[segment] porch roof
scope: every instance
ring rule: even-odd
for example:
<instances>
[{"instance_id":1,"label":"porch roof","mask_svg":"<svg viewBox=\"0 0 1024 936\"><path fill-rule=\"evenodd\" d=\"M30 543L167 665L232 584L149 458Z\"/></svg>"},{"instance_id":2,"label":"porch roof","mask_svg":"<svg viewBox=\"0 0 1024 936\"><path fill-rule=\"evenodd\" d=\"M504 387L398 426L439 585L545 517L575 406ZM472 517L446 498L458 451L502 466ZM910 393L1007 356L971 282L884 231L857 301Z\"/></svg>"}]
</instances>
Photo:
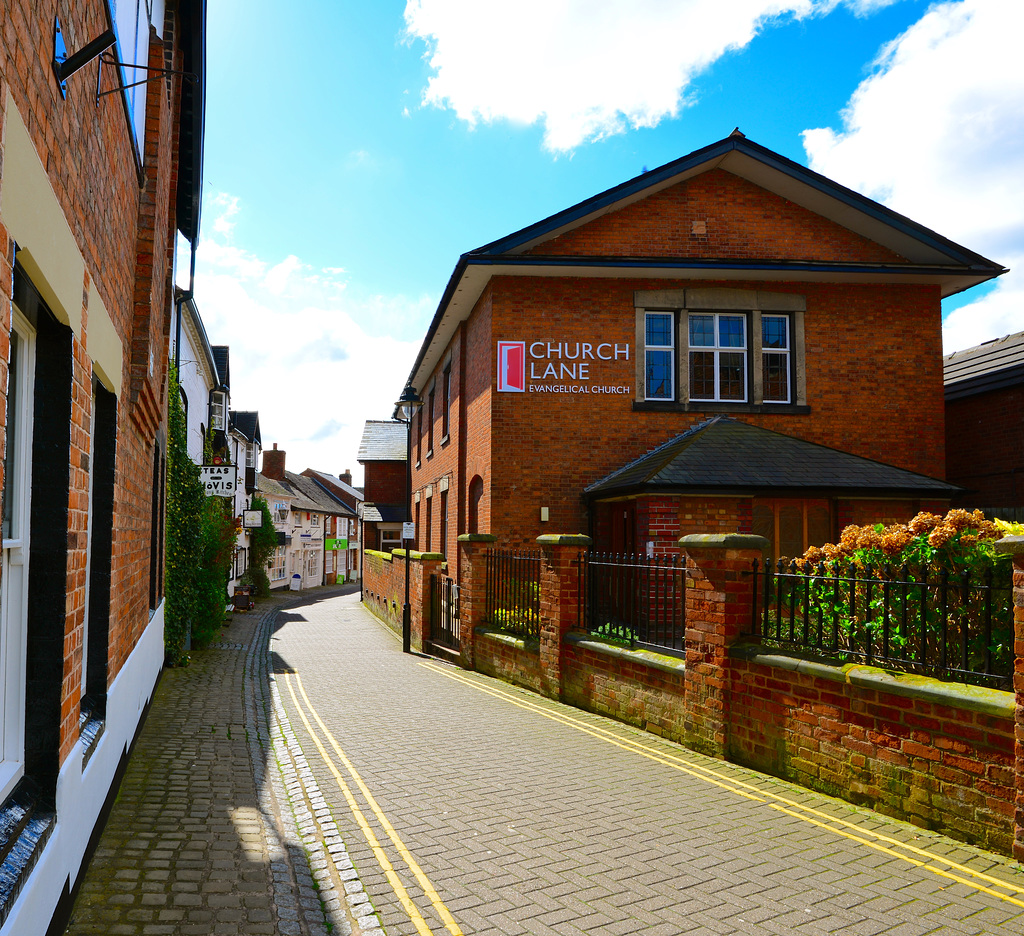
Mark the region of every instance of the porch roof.
<instances>
[{"instance_id":1,"label":"porch roof","mask_svg":"<svg viewBox=\"0 0 1024 936\"><path fill-rule=\"evenodd\" d=\"M696 426L585 488L584 495L589 501L640 493L757 493L844 494L894 495L947 498L964 490L957 485L718 415Z\"/></svg>"}]
</instances>

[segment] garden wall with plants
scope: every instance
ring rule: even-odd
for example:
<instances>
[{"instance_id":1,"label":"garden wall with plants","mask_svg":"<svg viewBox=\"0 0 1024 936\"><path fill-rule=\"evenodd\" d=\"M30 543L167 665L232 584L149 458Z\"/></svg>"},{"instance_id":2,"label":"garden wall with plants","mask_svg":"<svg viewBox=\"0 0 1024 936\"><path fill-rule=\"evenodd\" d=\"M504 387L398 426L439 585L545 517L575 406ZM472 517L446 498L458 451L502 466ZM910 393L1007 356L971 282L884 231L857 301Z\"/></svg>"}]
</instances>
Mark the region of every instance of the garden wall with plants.
<instances>
[{"instance_id":1,"label":"garden wall with plants","mask_svg":"<svg viewBox=\"0 0 1024 936\"><path fill-rule=\"evenodd\" d=\"M913 529L874 527L845 532L843 541L805 558L786 573L806 578L765 582L754 566L769 543L760 537L736 534L684 536L679 543L685 558L685 655L665 653L585 631L587 593L579 585L586 537L542 537L539 614L536 637L505 632L489 618L483 543L462 539L461 632L463 665L680 742L702 753L733 760L962 840L1024 859L1024 537L1000 539L1005 531L962 514L918 517ZM961 586L956 596L948 586L969 567L992 585L989 594ZM885 558L869 571L866 562L873 549ZM816 591L830 600L823 609L811 601ZM517 617L505 606L496 623ZM1006 589L1014 562L1015 592ZM938 576L936 565L945 561L949 575ZM836 601L832 578L843 582ZM975 669L972 683L963 681L968 668Z\"/></svg>"}]
</instances>

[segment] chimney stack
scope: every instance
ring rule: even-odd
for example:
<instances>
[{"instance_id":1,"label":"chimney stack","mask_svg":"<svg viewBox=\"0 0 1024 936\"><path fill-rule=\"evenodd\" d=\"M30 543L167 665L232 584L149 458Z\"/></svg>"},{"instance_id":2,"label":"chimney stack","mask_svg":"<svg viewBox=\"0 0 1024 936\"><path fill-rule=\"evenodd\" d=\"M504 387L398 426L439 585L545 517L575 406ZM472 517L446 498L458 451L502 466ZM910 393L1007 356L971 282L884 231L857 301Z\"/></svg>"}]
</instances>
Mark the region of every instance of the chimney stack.
<instances>
[{"instance_id":1,"label":"chimney stack","mask_svg":"<svg viewBox=\"0 0 1024 936\"><path fill-rule=\"evenodd\" d=\"M263 450L263 466L262 473L265 477L279 482L283 482L285 478L285 463L286 451L277 449L277 443L274 443L272 450Z\"/></svg>"},{"instance_id":2,"label":"chimney stack","mask_svg":"<svg viewBox=\"0 0 1024 936\"><path fill-rule=\"evenodd\" d=\"M346 469L339 477L342 482L351 487L352 485L352 476L351 469Z\"/></svg>"}]
</instances>

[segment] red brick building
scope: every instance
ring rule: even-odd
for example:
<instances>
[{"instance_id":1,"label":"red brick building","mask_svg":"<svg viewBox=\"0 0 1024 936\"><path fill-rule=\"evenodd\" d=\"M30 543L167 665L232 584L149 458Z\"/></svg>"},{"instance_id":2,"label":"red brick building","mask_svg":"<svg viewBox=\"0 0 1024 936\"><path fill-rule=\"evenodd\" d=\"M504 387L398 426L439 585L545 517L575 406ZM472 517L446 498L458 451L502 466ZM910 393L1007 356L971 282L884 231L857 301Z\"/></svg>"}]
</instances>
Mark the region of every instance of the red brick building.
<instances>
[{"instance_id":1,"label":"red brick building","mask_svg":"<svg viewBox=\"0 0 1024 936\"><path fill-rule=\"evenodd\" d=\"M962 502L984 507L992 514L1009 519L1024 520L1024 363L1024 331L945 356L944 362L946 422L947 472L949 480L969 490Z\"/></svg>"},{"instance_id":2,"label":"red brick building","mask_svg":"<svg viewBox=\"0 0 1024 936\"><path fill-rule=\"evenodd\" d=\"M408 379L426 403L413 423L413 487L419 549L453 554L459 532L491 532L506 542L531 543L539 533L590 532L600 545L644 549L686 533L720 529L769 532L777 550L802 547L851 521L902 517L946 503L956 490L935 481L945 476L940 300L1003 273L1002 267L865 198L734 133L729 137L460 257ZM712 465L699 479L616 487L608 483L613 473L718 415L760 431L765 458L754 439L744 456L766 467L757 477L722 481ZM793 463L769 457L781 436L833 451L830 482L807 487L805 474L787 477ZM726 447L718 464L725 470L734 461ZM877 461L870 479L857 469Z\"/></svg>"},{"instance_id":3,"label":"red brick building","mask_svg":"<svg viewBox=\"0 0 1024 936\"><path fill-rule=\"evenodd\" d=\"M82 1L75 3L5 3L0 21L0 293L0 407L3 447L3 563L0 589L0 817L0 934L60 932L106 803L111 801L164 661L163 530L169 325L175 300L173 271L177 232L194 245L198 236L202 156L205 7L203 0L165 0L159 3ZM154 80L126 90L146 74ZM117 63L150 67L142 73Z\"/></svg>"}]
</instances>

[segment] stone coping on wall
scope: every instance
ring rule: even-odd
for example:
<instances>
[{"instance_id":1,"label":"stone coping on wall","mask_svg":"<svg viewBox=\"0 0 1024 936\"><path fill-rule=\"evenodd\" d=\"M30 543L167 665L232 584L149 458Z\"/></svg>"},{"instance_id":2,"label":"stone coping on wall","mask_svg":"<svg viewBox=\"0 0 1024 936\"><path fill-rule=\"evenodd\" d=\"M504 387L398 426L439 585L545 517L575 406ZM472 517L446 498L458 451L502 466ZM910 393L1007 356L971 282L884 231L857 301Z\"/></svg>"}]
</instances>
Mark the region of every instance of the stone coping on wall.
<instances>
[{"instance_id":1,"label":"stone coping on wall","mask_svg":"<svg viewBox=\"0 0 1024 936\"><path fill-rule=\"evenodd\" d=\"M1002 554L1013 555L1024 554L1024 536L1020 535L1011 535L1003 538L997 541L992 545L995 551Z\"/></svg>"},{"instance_id":2,"label":"stone coping on wall","mask_svg":"<svg viewBox=\"0 0 1024 936\"><path fill-rule=\"evenodd\" d=\"M468 533L460 534L457 538L458 542L473 543L491 543L497 541L497 536L489 534L473 534Z\"/></svg>"},{"instance_id":3,"label":"stone coping on wall","mask_svg":"<svg viewBox=\"0 0 1024 936\"><path fill-rule=\"evenodd\" d=\"M569 632L565 634L565 642L598 654L618 659L634 665L639 663L668 674L681 677L685 674L685 661L677 657L640 648L628 648L613 642L581 632Z\"/></svg>"},{"instance_id":4,"label":"stone coping on wall","mask_svg":"<svg viewBox=\"0 0 1024 936\"><path fill-rule=\"evenodd\" d=\"M591 545L592 541L591 537L584 534L545 534L537 537L536 542L543 546L576 546L587 547Z\"/></svg>"},{"instance_id":5,"label":"stone coping on wall","mask_svg":"<svg viewBox=\"0 0 1024 936\"><path fill-rule=\"evenodd\" d=\"M406 554L406 550L402 549L396 549L391 552L384 552L377 550L367 549L364 554L369 555L376 556L387 561L392 561L396 557L405 559ZM409 551L409 558L416 560L445 560L445 555L441 553Z\"/></svg>"},{"instance_id":6,"label":"stone coping on wall","mask_svg":"<svg viewBox=\"0 0 1024 936\"><path fill-rule=\"evenodd\" d=\"M689 548L718 548L732 550L752 550L767 551L771 545L766 538L755 534L727 533L725 534L691 534L678 538L678 544L684 549Z\"/></svg>"},{"instance_id":7,"label":"stone coping on wall","mask_svg":"<svg viewBox=\"0 0 1024 936\"><path fill-rule=\"evenodd\" d=\"M473 630L474 635L478 637L486 637L520 650L535 653L539 652L539 638L527 638L485 625L477 625Z\"/></svg>"},{"instance_id":8,"label":"stone coping on wall","mask_svg":"<svg viewBox=\"0 0 1024 936\"><path fill-rule=\"evenodd\" d=\"M741 659L761 665L795 672L871 690L1013 720L1015 711L1015 697L1013 692L959 683L948 683L929 676L889 671L863 664L832 662L810 659L781 650L768 649L759 644L738 644L729 648L728 653L732 659Z\"/></svg>"}]
</instances>

